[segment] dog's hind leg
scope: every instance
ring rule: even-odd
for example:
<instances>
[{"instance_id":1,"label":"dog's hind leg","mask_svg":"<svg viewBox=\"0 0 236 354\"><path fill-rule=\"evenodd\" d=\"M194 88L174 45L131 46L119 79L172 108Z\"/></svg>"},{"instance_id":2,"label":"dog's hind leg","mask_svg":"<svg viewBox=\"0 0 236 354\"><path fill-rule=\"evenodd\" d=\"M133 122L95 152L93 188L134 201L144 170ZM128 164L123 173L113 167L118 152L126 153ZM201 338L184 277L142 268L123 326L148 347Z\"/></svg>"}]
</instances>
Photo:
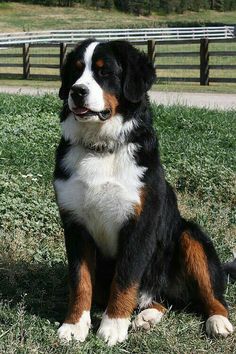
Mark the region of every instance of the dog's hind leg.
<instances>
[{"instance_id":1,"label":"dog's hind leg","mask_svg":"<svg viewBox=\"0 0 236 354\"><path fill-rule=\"evenodd\" d=\"M160 304L156 302L152 301L151 303L146 306L143 307L139 305L142 310L135 318L132 324L133 329L137 330L141 329L148 330L155 325L160 322L163 316L167 310L165 307Z\"/></svg>"},{"instance_id":2,"label":"dog's hind leg","mask_svg":"<svg viewBox=\"0 0 236 354\"><path fill-rule=\"evenodd\" d=\"M202 305L203 305L204 311L208 317L206 324L206 331L209 336L227 336L233 332L233 327L228 319L228 311L226 307L223 303L223 291L215 296L215 284L217 281L217 276L221 278L222 271L218 262L217 256L212 255L211 265L215 266L214 272L210 271L209 262L206 252L204 249L204 235L192 235L190 230L182 233L180 242L181 244L182 255L184 259L185 273L189 282L193 281L196 285L197 296ZM208 243L207 247L213 248L210 242L206 239Z\"/></svg>"}]
</instances>

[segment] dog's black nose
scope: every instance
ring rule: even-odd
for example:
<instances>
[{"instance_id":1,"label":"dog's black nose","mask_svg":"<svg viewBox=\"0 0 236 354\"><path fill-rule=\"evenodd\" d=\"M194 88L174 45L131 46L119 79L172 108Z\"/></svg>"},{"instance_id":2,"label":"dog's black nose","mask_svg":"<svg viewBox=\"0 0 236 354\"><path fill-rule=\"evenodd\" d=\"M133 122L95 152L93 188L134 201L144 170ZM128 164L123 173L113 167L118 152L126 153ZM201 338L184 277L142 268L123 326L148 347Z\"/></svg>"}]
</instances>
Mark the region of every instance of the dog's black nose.
<instances>
[{"instance_id":1,"label":"dog's black nose","mask_svg":"<svg viewBox=\"0 0 236 354\"><path fill-rule=\"evenodd\" d=\"M83 84L79 84L81 85L73 85L71 88L72 92L76 94L82 98L83 98L88 95L89 91L87 86Z\"/></svg>"}]
</instances>

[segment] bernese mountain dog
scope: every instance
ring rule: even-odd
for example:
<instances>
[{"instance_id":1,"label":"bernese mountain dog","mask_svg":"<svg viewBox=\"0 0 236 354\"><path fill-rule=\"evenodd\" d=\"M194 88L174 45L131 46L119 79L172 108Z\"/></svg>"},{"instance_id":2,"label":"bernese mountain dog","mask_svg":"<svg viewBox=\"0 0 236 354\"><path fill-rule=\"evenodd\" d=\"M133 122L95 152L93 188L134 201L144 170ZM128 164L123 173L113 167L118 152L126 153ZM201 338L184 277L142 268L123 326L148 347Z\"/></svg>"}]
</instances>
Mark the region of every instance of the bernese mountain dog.
<instances>
[{"instance_id":1,"label":"bernese mountain dog","mask_svg":"<svg viewBox=\"0 0 236 354\"><path fill-rule=\"evenodd\" d=\"M92 301L106 305L97 335L111 346L123 341L127 338L133 312L137 307L139 312L132 323L133 329L148 329L158 323L164 315L168 306L187 307L199 312L206 317L206 333L211 336L227 336L234 331L228 317L227 305L224 298L225 274L211 240L199 226L182 218L178 209L175 193L165 178L159 155L157 137L152 124L152 114L147 93L155 79L155 70L147 56L125 41L99 42L95 40L86 40L77 46L68 54L61 72L62 84L58 95L64 101L61 117L62 136L56 154L56 162L54 176L54 187L65 236L65 242L68 260L70 297L67 316L58 331L60 339L67 341L73 339L83 342L88 335L91 324L90 313Z\"/></svg>"}]
</instances>

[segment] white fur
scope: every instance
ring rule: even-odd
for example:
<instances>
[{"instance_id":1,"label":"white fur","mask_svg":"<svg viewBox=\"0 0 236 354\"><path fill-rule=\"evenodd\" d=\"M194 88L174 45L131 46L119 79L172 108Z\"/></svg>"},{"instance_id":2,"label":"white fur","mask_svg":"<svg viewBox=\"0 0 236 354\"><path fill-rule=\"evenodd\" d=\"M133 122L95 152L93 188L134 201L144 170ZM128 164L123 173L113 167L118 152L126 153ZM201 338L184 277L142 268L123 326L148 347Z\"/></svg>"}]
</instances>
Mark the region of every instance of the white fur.
<instances>
[{"instance_id":1,"label":"white fur","mask_svg":"<svg viewBox=\"0 0 236 354\"><path fill-rule=\"evenodd\" d=\"M132 327L136 330L139 329L143 329L148 330L153 326L157 324L162 318L164 314L156 309L152 308L150 308L142 311L138 314L132 323Z\"/></svg>"},{"instance_id":2,"label":"white fur","mask_svg":"<svg viewBox=\"0 0 236 354\"><path fill-rule=\"evenodd\" d=\"M60 207L71 212L74 219L84 224L90 232L98 246L105 255L115 256L117 249L117 239L119 231L123 224L134 211L134 205L140 203L139 191L143 184L140 180L147 168L137 166L133 156L135 152L139 147L133 143L127 144L124 143L126 134L133 128L135 124L133 120L127 122L123 122L123 116L117 115L104 123L92 122L85 124L77 121L71 113L62 124L62 133L65 139L70 141L73 144L63 161L64 168L70 172L71 176L68 180L63 180L57 179L54 184L56 190L58 203ZM115 153L98 153L83 147L83 145L103 146L105 144L111 148L116 147Z\"/></svg>"},{"instance_id":3,"label":"white fur","mask_svg":"<svg viewBox=\"0 0 236 354\"><path fill-rule=\"evenodd\" d=\"M76 144L81 142L86 145L91 144L97 146L107 144L112 148L118 144L122 144L126 136L131 130L135 128L136 121L132 119L126 122L123 122L123 117L119 114L116 115L104 122L98 121L88 121L86 120L82 122L75 119L73 112L61 123L62 135L64 136L65 140L69 140L72 144Z\"/></svg>"},{"instance_id":4,"label":"white fur","mask_svg":"<svg viewBox=\"0 0 236 354\"><path fill-rule=\"evenodd\" d=\"M74 219L86 226L97 245L105 255L115 257L117 250L118 234L120 229L129 216L134 213L134 205L139 204L140 200L139 191L143 184L140 180L146 169L143 167L137 166L133 157L134 151L138 148L133 144L124 145L113 153L98 153L87 150L79 145L73 146L66 155L63 161L65 167L73 175L67 180L57 179L54 184L57 194L57 200L60 207L70 212Z\"/></svg>"},{"instance_id":5,"label":"white fur","mask_svg":"<svg viewBox=\"0 0 236 354\"><path fill-rule=\"evenodd\" d=\"M142 291L139 296L138 303L139 308L141 309L146 308L153 302L153 297L146 293L142 293Z\"/></svg>"},{"instance_id":6,"label":"white fur","mask_svg":"<svg viewBox=\"0 0 236 354\"><path fill-rule=\"evenodd\" d=\"M104 312L100 326L98 330L97 335L105 341L110 346L112 346L118 343L120 343L127 339L128 335L128 330L130 323L130 322L129 318L109 318L107 314L105 313Z\"/></svg>"},{"instance_id":7,"label":"white fur","mask_svg":"<svg viewBox=\"0 0 236 354\"><path fill-rule=\"evenodd\" d=\"M221 336L226 337L230 334L233 333L234 330L232 325L226 317L221 315L214 315L210 317L209 317L206 322L206 331L209 336Z\"/></svg>"},{"instance_id":8,"label":"white fur","mask_svg":"<svg viewBox=\"0 0 236 354\"><path fill-rule=\"evenodd\" d=\"M61 340L67 342L73 339L80 342L84 342L88 334L91 325L90 312L88 311L84 311L80 319L76 324L72 324L64 323L62 325L58 330L58 335L60 339Z\"/></svg>"},{"instance_id":9,"label":"white fur","mask_svg":"<svg viewBox=\"0 0 236 354\"><path fill-rule=\"evenodd\" d=\"M83 72L81 76L73 85L78 85L82 84L88 87L89 92L86 98L85 103L85 107L93 111L97 112L101 111L105 109L105 103L103 95L103 91L99 85L96 81L93 76L92 67L92 59L94 51L96 47L99 43L98 42L94 42L87 46L85 51L84 58L85 67ZM68 104L70 109L73 110L74 106L74 103L69 93ZM100 119L96 116L92 116L88 119L89 121L93 120L97 121ZM78 120L80 119L78 116Z\"/></svg>"}]
</instances>

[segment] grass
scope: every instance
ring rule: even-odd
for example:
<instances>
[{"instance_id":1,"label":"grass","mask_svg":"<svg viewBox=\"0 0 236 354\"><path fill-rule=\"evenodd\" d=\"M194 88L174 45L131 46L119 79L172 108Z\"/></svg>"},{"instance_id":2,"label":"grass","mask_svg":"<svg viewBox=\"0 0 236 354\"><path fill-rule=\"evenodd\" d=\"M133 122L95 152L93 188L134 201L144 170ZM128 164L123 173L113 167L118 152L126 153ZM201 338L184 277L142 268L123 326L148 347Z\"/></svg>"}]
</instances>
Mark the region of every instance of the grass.
<instances>
[{"instance_id":1,"label":"grass","mask_svg":"<svg viewBox=\"0 0 236 354\"><path fill-rule=\"evenodd\" d=\"M45 354L136 353L233 353L236 345L236 334L227 339L208 339L204 333L202 319L192 314L170 311L162 322L150 333L136 333L131 331L129 338L126 342L109 349L95 335L102 313L101 309L93 308L92 314L94 327L85 343L78 345L74 343L68 346L60 345L56 335L56 330L65 313L67 298L66 262L63 238L52 186L52 178L54 159L54 152L60 136L58 114L61 104L55 96L48 95L40 97L17 96L0 94L0 241L1 261L0 270L1 274L0 343L0 352L8 354L35 353ZM179 106L172 107L154 106L155 126L159 134L162 160L165 168L167 178L174 186L178 195L179 205L183 215L200 223L210 234L222 261L232 259L231 251L236 245L234 204L235 200L234 188L236 111L227 112L209 111L205 109L184 108ZM226 295L230 310L232 323L236 324L235 284L228 284Z\"/></svg>"},{"instance_id":2,"label":"grass","mask_svg":"<svg viewBox=\"0 0 236 354\"><path fill-rule=\"evenodd\" d=\"M210 10L202 10L199 12L192 12L188 11L183 14L173 14L165 15L155 13L148 17L131 15L120 12L114 9L110 10L96 10L93 8L85 7L79 4L72 8L52 7L48 7L37 5L9 2L0 2L0 32L29 31L38 30L61 29L98 28L133 27L147 26L149 27L170 24L174 25L186 23L190 25L194 23L199 24L209 23L216 24L234 24L236 11L224 12L218 12Z\"/></svg>"}]
</instances>

